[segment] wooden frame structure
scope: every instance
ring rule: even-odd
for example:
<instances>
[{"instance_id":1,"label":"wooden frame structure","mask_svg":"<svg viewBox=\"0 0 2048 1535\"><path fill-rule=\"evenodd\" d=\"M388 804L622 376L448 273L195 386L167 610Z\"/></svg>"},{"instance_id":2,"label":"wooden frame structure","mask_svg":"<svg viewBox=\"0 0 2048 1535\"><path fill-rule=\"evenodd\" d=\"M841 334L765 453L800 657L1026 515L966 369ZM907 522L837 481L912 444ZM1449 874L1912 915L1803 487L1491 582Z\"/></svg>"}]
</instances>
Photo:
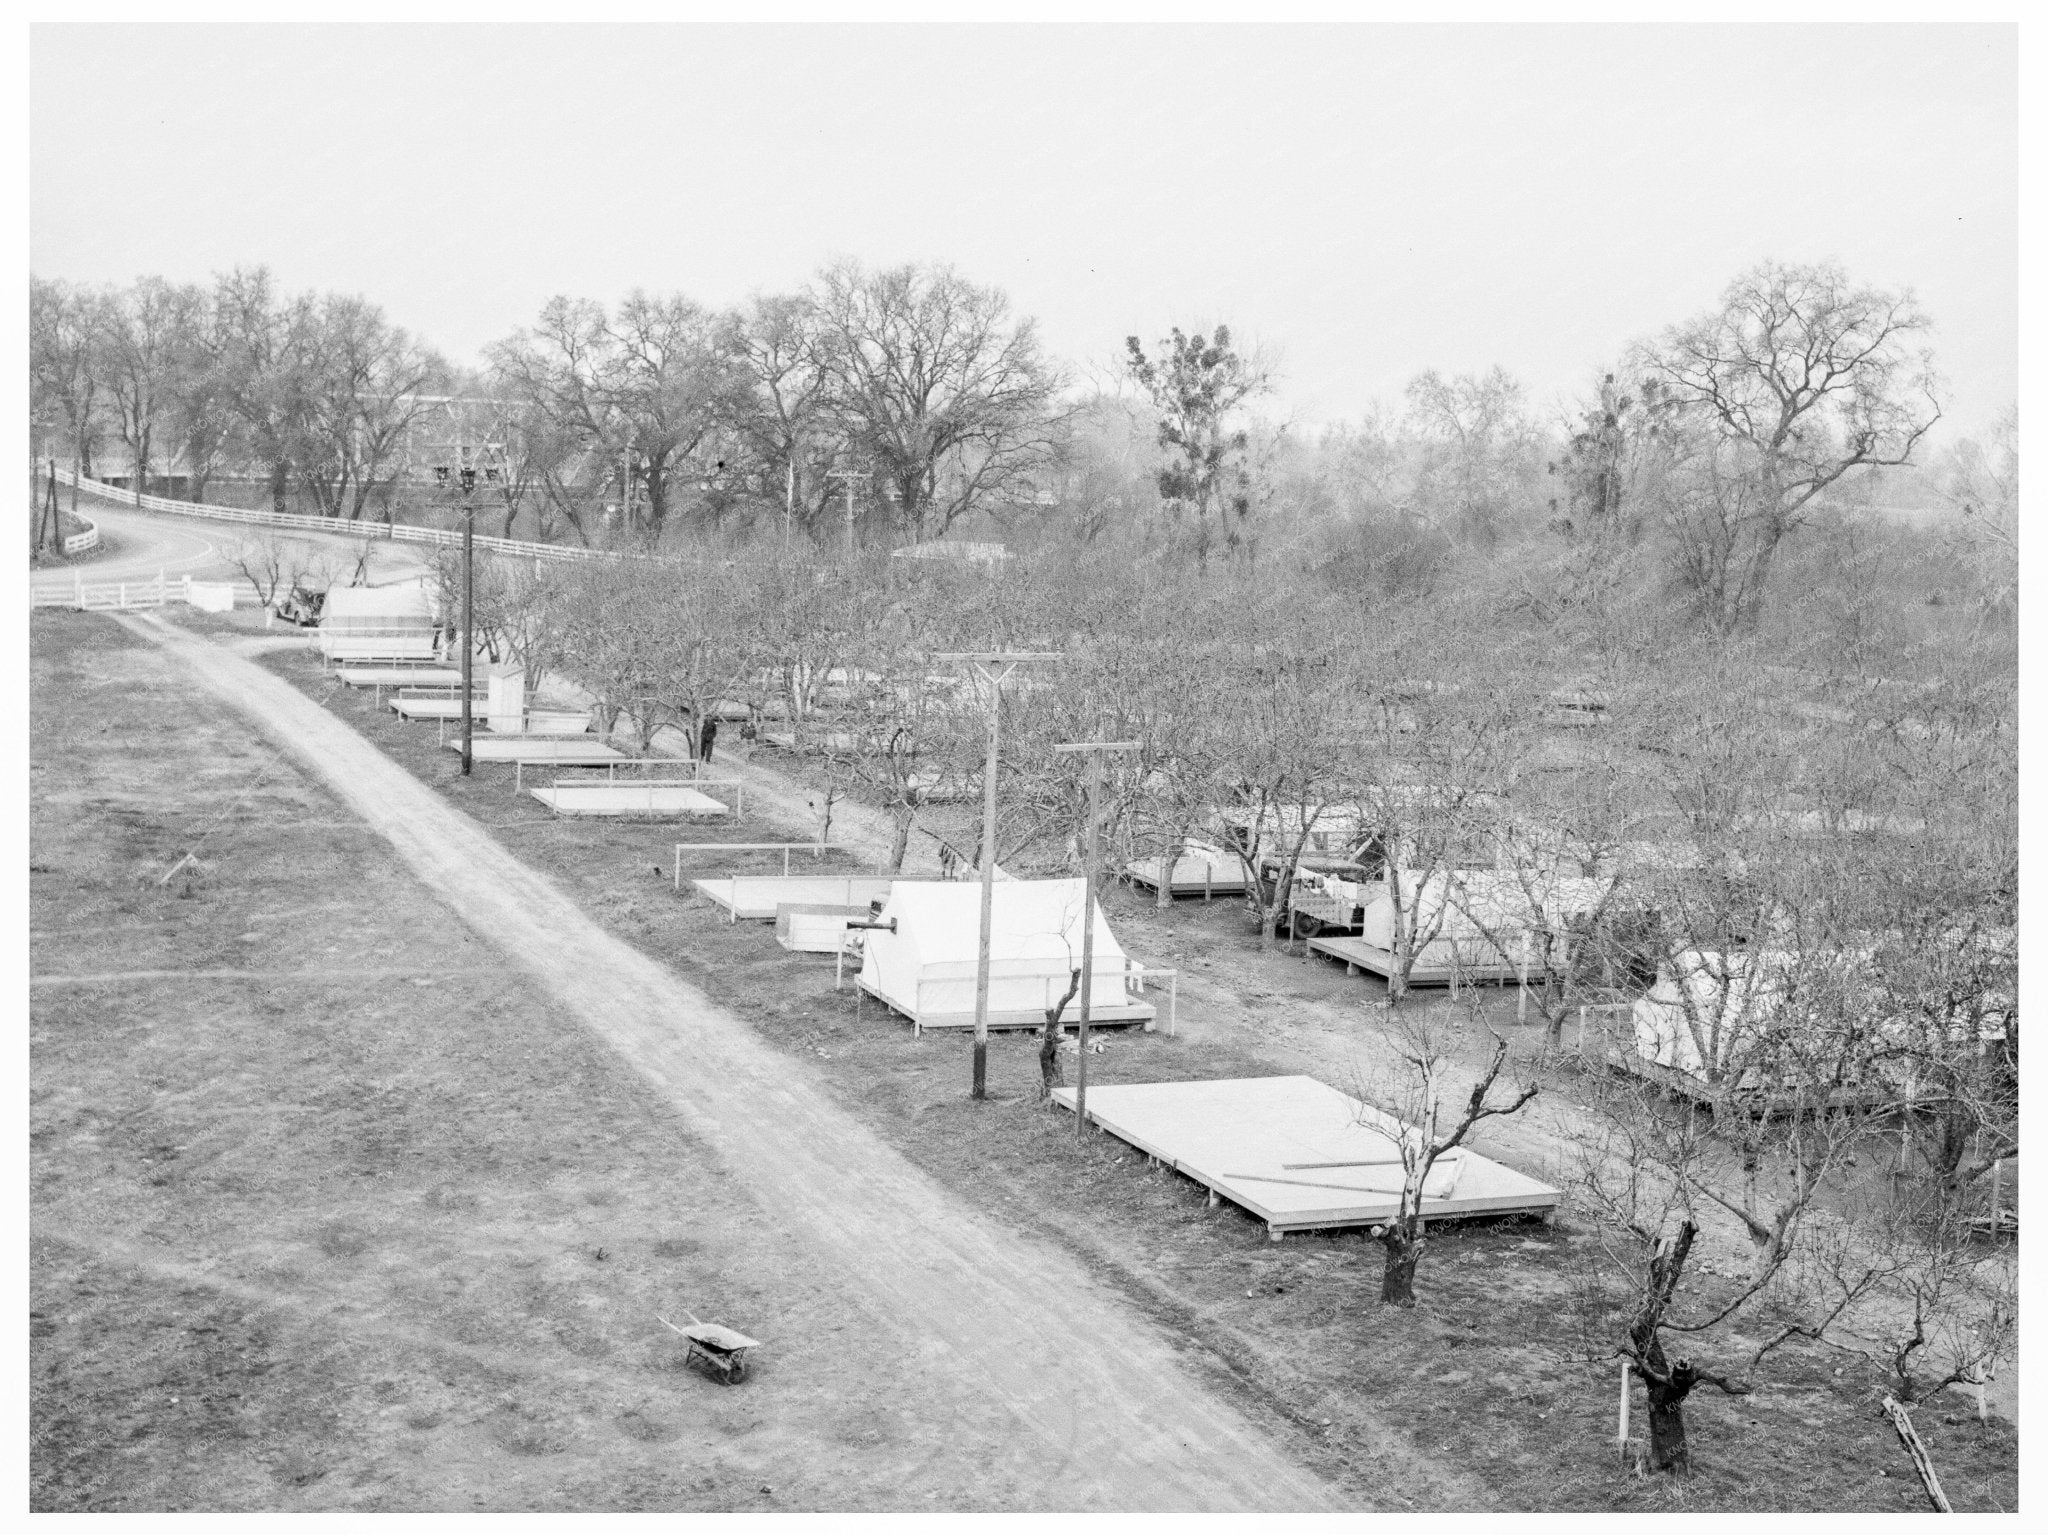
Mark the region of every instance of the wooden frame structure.
<instances>
[{"instance_id":1,"label":"wooden frame structure","mask_svg":"<svg viewBox=\"0 0 2048 1535\"><path fill-rule=\"evenodd\" d=\"M1228 860L1203 858L1184 852L1175 861L1169 880L1171 897L1200 895L1206 904L1217 895L1242 895L1248 890L1248 883L1241 862L1234 854L1228 855ZM1164 856L1129 860L1124 866L1123 877L1129 883L1156 893L1160 886Z\"/></svg>"},{"instance_id":2,"label":"wooden frame structure","mask_svg":"<svg viewBox=\"0 0 2048 1535\"><path fill-rule=\"evenodd\" d=\"M791 878L790 854L794 851L808 851L816 858L833 851L850 851L843 844L774 842L744 843L733 842L683 843L674 843L674 887L679 894L682 886L681 869L683 855L686 851L753 852L781 852L783 856L783 879Z\"/></svg>"},{"instance_id":3,"label":"wooden frame structure","mask_svg":"<svg viewBox=\"0 0 2048 1535\"><path fill-rule=\"evenodd\" d=\"M699 879L691 882L696 890L729 913L729 920L775 921L782 905L841 906L867 911L875 899L885 899L894 880L887 876L788 876L732 874L721 879Z\"/></svg>"},{"instance_id":4,"label":"wooden frame structure","mask_svg":"<svg viewBox=\"0 0 2048 1535\"><path fill-rule=\"evenodd\" d=\"M731 808L701 791L709 781L686 779L648 779L628 780L562 779L558 776L554 782L525 791L559 816L625 816L699 819L727 815Z\"/></svg>"},{"instance_id":5,"label":"wooden frame structure","mask_svg":"<svg viewBox=\"0 0 2048 1535\"><path fill-rule=\"evenodd\" d=\"M1398 969L1393 951L1369 944L1360 936L1338 934L1321 934L1303 939L1308 949L1345 964L1347 976L1367 970L1384 980L1391 979ZM1409 987L1493 984L1514 982L1522 978L1520 965L1495 960L1486 963L1414 966L1406 980Z\"/></svg>"}]
</instances>

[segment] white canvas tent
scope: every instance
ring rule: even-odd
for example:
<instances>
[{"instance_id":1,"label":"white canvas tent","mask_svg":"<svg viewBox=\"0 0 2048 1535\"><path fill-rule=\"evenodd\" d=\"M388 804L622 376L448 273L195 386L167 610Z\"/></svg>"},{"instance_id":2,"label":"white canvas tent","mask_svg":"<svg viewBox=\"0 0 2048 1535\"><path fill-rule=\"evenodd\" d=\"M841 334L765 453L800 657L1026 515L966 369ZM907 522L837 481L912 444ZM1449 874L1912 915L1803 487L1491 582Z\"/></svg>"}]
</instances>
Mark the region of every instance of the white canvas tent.
<instances>
[{"instance_id":1,"label":"white canvas tent","mask_svg":"<svg viewBox=\"0 0 2048 1535\"><path fill-rule=\"evenodd\" d=\"M1549 967L1568 962L1569 944L1564 925L1597 909L1611 884L1609 880L1559 874L1520 876L1511 871L1464 869L1423 874L1414 870L1398 870L1392 878L1365 886L1358 936L1310 937L1309 948L1390 978L1397 967L1402 932L1424 939L1416 949L1407 976L1411 985L1515 980L1527 965L1531 980L1543 974L1547 939Z\"/></svg>"},{"instance_id":2,"label":"white canvas tent","mask_svg":"<svg viewBox=\"0 0 2048 1535\"><path fill-rule=\"evenodd\" d=\"M980 885L973 881L895 881L879 916L883 926L866 933L859 986L908 1018L919 1029L973 1027L979 943ZM998 881L994 883L988 1016L991 1028L1042 1027L1046 1010L1066 992L1072 970L1081 964L1085 883L1082 879ZM1093 1022L1152 1024L1157 1009L1142 999L1142 977L1121 948L1098 905L1096 913L1092 975L1087 982ZM1062 1023L1079 1021L1078 993L1061 1015Z\"/></svg>"},{"instance_id":3,"label":"white canvas tent","mask_svg":"<svg viewBox=\"0 0 2048 1535\"><path fill-rule=\"evenodd\" d=\"M1656 984L1632 1009L1636 1055L1643 1061L1703 1080L1739 1064L1742 1057L1767 1031L1782 998L1789 957L1777 951L1716 953L1686 950L1660 969Z\"/></svg>"},{"instance_id":4,"label":"white canvas tent","mask_svg":"<svg viewBox=\"0 0 2048 1535\"><path fill-rule=\"evenodd\" d=\"M432 660L436 655L437 622L432 594L421 584L403 584L387 586L337 587L327 591L316 636L321 653L330 660Z\"/></svg>"}]
</instances>

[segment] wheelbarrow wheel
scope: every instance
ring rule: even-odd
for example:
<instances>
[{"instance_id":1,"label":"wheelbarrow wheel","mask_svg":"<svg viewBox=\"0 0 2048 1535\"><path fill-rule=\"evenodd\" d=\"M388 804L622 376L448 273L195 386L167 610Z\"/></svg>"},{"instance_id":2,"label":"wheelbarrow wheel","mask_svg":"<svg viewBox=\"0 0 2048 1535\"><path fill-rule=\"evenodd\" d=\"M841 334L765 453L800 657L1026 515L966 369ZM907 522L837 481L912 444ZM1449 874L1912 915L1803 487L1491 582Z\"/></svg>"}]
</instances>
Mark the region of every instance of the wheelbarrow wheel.
<instances>
[{"instance_id":1,"label":"wheelbarrow wheel","mask_svg":"<svg viewBox=\"0 0 2048 1535\"><path fill-rule=\"evenodd\" d=\"M747 1366L745 1360L739 1357L734 1357L726 1363L724 1374L724 1383L728 1385L739 1383L745 1378Z\"/></svg>"}]
</instances>

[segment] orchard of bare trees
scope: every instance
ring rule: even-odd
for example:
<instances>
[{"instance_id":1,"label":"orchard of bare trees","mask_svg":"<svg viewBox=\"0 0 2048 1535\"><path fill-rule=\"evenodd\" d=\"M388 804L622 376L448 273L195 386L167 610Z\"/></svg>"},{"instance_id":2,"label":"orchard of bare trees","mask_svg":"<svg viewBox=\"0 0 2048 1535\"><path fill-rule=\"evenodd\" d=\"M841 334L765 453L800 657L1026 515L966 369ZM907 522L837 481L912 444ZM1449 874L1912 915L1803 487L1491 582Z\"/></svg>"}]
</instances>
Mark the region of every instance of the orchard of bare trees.
<instances>
[{"instance_id":1,"label":"orchard of bare trees","mask_svg":"<svg viewBox=\"0 0 2048 1535\"><path fill-rule=\"evenodd\" d=\"M195 483L232 458L350 518L400 475L409 415L433 391L474 398L470 443L497 445L494 509L528 536L631 545L659 559L496 568L477 593L485 644L589 689L602 722L649 750L662 728L732 720L821 791L887 812L899 869L951 803L981 794L987 701L938 657L977 649L1057 652L1005 691L994 857L1021 872L1078 872L1082 799L1063 741L1135 741L1107 762L1099 828L1113 867L1206 844L1242 864L1261 943L1297 937L1310 887L1321 901L1381 903L1393 970L1370 1026L1401 1034L1409 1071L1382 1096L1421 1137L1402 1152L1416 1187L1478 1121L1522 1109L1539 1083L1504 1079L1505 1049L1461 1065L1413 1014L1411 976L1488 951L1518 972L1508 1008L1541 1042L1535 1071L1576 1103L1572 1210L1599 1235L1576 1346L1629 1366L1649 1405L1648 1465L1683 1472L1689 1394L1753 1390L1788 1342L1823 1339L1881 1356L1902 1408L2010 1359L2016 1283L1991 1182L2018 1154L2016 588L2017 421L1928 457L1942 389L1912 297L1858 285L1836 267L1766 265L1601 368L1564 419L1546 420L1505 373L1414 379L1402 408L1307 439L1259 414L1271 372L1221 325L1126 342L1124 387L1082 393L1001 294L945 270L845 265L730 314L675 296L555 300L461 379L361 301L278 298L264 274L235 273L210 290L32 288L35 401L87 472L118 452L142 475L174 448ZM1422 1224L1406 1203L1386 1242L1385 1301L1428 1292ZM1718 1240L1740 1255L1739 1283L1702 1285L1698 1252ZM902 558L892 548L936 542L963 557Z\"/></svg>"}]
</instances>

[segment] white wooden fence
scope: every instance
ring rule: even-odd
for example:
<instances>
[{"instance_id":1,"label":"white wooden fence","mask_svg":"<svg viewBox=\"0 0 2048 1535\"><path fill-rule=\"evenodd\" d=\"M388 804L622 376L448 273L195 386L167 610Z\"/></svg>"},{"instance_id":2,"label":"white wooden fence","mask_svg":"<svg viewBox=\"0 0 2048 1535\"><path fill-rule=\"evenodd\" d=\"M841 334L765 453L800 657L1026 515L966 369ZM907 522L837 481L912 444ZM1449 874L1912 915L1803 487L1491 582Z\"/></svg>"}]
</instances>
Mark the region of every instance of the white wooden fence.
<instances>
[{"instance_id":1,"label":"white wooden fence","mask_svg":"<svg viewBox=\"0 0 2048 1535\"><path fill-rule=\"evenodd\" d=\"M100 534L97 525L90 520L81 516L75 519L85 524L85 531L65 537L62 543L63 553L68 556L80 554L98 546L100 542Z\"/></svg>"},{"instance_id":2,"label":"white wooden fence","mask_svg":"<svg viewBox=\"0 0 2048 1535\"><path fill-rule=\"evenodd\" d=\"M172 601L188 601L186 588L189 581L169 582L161 572L154 580L87 583L80 574L69 588L47 585L32 590L31 603L33 607L60 607L91 611L123 610L161 607Z\"/></svg>"},{"instance_id":3,"label":"white wooden fence","mask_svg":"<svg viewBox=\"0 0 2048 1535\"><path fill-rule=\"evenodd\" d=\"M460 532L394 523L341 519L227 507L181 501L105 484L60 467L55 471L58 481L122 506L217 521L301 530L336 535L441 546L460 546L463 536ZM617 560L647 557L635 554L478 535L473 539L477 548L508 555L557 560Z\"/></svg>"},{"instance_id":4,"label":"white wooden fence","mask_svg":"<svg viewBox=\"0 0 2048 1535\"><path fill-rule=\"evenodd\" d=\"M195 582L188 574L173 582L160 572L155 579L131 581L89 582L76 572L70 585L62 586L47 581L31 589L31 606L39 608L71 608L86 611L107 611L157 608L180 601L210 611L225 611L233 606L233 588L225 583Z\"/></svg>"}]
</instances>

